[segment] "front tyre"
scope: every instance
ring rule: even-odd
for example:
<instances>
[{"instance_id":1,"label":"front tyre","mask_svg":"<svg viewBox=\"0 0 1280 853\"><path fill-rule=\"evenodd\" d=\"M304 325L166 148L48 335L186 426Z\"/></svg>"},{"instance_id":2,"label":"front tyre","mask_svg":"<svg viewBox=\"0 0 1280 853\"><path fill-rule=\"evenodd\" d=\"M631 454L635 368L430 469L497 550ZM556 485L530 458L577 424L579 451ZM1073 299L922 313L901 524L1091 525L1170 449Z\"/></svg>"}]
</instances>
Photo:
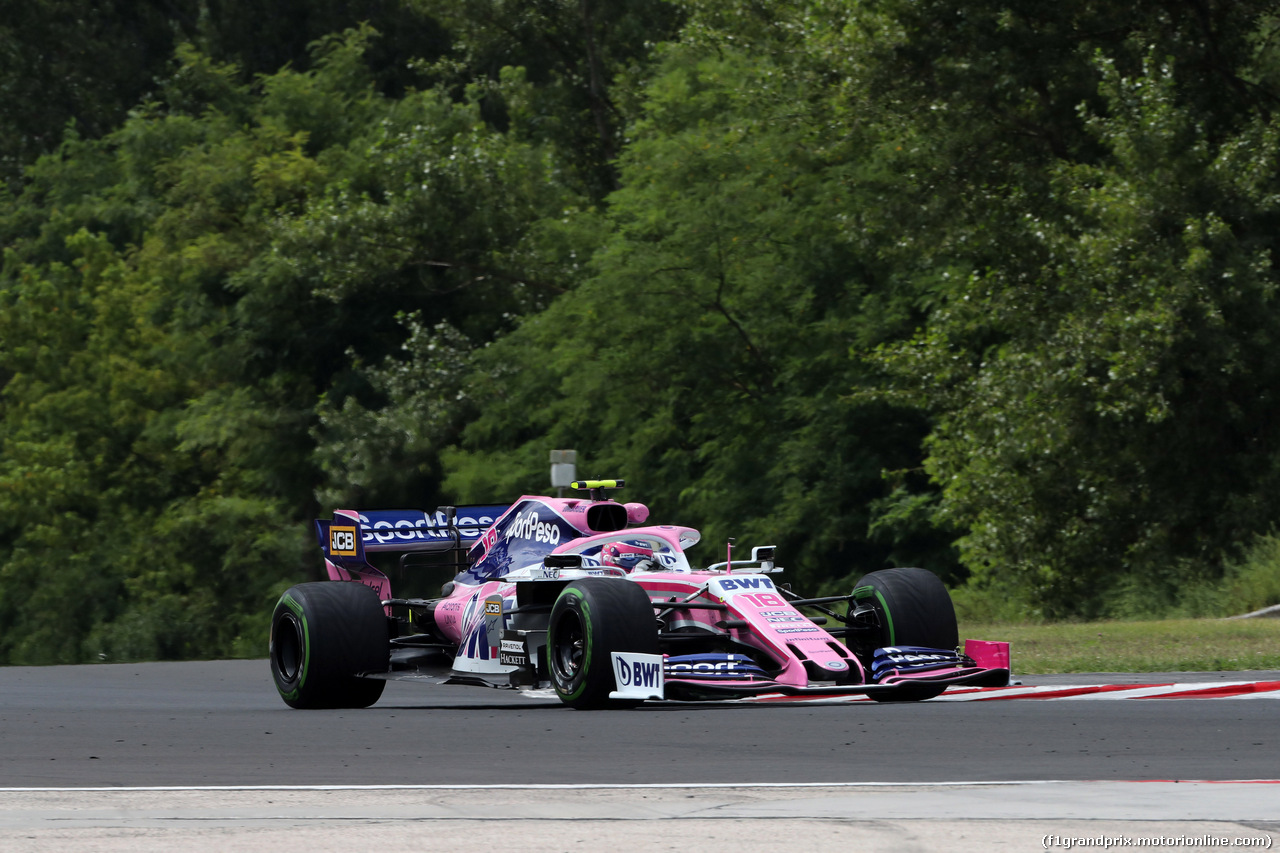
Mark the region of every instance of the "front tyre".
<instances>
[{"instance_id":1,"label":"front tyre","mask_svg":"<svg viewBox=\"0 0 1280 853\"><path fill-rule=\"evenodd\" d=\"M385 686L385 680L358 678L359 673L386 671L389 659L389 622L376 591L357 582L333 581L298 584L283 593L272 616L269 657L273 679L282 699L293 708L364 708L379 700Z\"/></svg>"},{"instance_id":2,"label":"front tyre","mask_svg":"<svg viewBox=\"0 0 1280 853\"><path fill-rule=\"evenodd\" d=\"M854 650L869 672L874 649L893 646L915 646L952 650L959 646L959 637L954 607L944 584L933 572L920 568L894 568L869 573L857 581L851 596L850 625L861 628ZM877 701L916 701L936 697L946 689L945 685L923 683L903 687L892 694L876 695Z\"/></svg>"},{"instance_id":3,"label":"front tyre","mask_svg":"<svg viewBox=\"0 0 1280 853\"><path fill-rule=\"evenodd\" d=\"M657 630L653 608L646 591L636 583L624 579L583 578L570 582L560 593L553 606L548 625L547 645L548 667L555 692L563 702L577 709L588 709L633 707L640 702L633 700L609 700L609 693L615 689L612 652L629 652L655 655L659 653Z\"/></svg>"}]
</instances>

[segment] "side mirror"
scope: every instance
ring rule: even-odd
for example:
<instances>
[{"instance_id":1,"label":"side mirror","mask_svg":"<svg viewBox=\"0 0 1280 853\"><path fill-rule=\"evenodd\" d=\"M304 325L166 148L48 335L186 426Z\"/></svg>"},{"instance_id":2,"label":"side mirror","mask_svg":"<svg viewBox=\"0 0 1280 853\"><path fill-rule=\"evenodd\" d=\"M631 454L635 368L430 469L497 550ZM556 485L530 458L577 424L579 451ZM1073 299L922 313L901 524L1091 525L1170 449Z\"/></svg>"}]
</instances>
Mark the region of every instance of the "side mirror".
<instances>
[{"instance_id":1,"label":"side mirror","mask_svg":"<svg viewBox=\"0 0 1280 853\"><path fill-rule=\"evenodd\" d=\"M775 571L775 566L774 559L776 546L757 546L752 549L752 561L759 563L759 571L762 573L769 573Z\"/></svg>"}]
</instances>

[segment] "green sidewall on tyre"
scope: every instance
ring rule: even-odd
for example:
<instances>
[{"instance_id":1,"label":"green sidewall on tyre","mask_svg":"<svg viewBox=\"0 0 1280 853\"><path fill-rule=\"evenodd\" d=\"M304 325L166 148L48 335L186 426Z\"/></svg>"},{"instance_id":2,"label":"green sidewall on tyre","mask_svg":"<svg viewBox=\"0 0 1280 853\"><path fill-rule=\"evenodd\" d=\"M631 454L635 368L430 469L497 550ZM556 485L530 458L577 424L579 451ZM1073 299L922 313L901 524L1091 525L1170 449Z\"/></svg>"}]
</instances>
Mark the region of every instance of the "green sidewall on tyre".
<instances>
[{"instance_id":1,"label":"green sidewall on tyre","mask_svg":"<svg viewBox=\"0 0 1280 853\"><path fill-rule=\"evenodd\" d=\"M923 568L894 568L869 573L858 580L852 593L854 604L869 604L876 609L881 629L878 638L860 643L856 650L865 668L870 666L870 654L877 648L892 646L916 646L952 650L959 646L958 628L953 605L945 586L935 574ZM902 687L891 694L873 694L877 701L918 701L940 695L945 689L945 685L921 683Z\"/></svg>"},{"instance_id":2,"label":"green sidewall on tyre","mask_svg":"<svg viewBox=\"0 0 1280 853\"><path fill-rule=\"evenodd\" d=\"M958 629L953 605L944 584L933 572L920 568L893 568L870 573L857 580L852 595L856 603L870 602L879 610L882 628L879 646L919 646L954 650L958 644Z\"/></svg>"},{"instance_id":3,"label":"green sidewall on tyre","mask_svg":"<svg viewBox=\"0 0 1280 853\"><path fill-rule=\"evenodd\" d=\"M578 623L583 639L584 646L580 663L580 671L572 678L567 681L560 679L555 681L554 685L558 695L566 704L573 704L581 701L593 679L593 666L595 662L594 635L590 604L583 598L581 589L570 587L562 592L561 597L565 602L565 608L571 611L576 611L581 618ZM552 623L562 630L566 630L565 618L562 614L560 618ZM549 646L554 640L549 628L548 640Z\"/></svg>"},{"instance_id":4,"label":"green sidewall on tyre","mask_svg":"<svg viewBox=\"0 0 1280 853\"><path fill-rule=\"evenodd\" d=\"M385 686L385 680L361 678L360 674L386 671L389 658L389 623L376 591L360 583L339 581L300 584L284 592L272 615L269 655L273 680L284 702L294 708L365 708L378 700Z\"/></svg>"},{"instance_id":5,"label":"green sidewall on tyre","mask_svg":"<svg viewBox=\"0 0 1280 853\"><path fill-rule=\"evenodd\" d=\"M612 652L658 654L657 630L652 605L645 590L633 582L619 578L584 578L567 585L556 598L548 624L547 655L553 688L564 703L579 709L634 706L637 702L629 700L610 700L609 695L615 688Z\"/></svg>"}]
</instances>

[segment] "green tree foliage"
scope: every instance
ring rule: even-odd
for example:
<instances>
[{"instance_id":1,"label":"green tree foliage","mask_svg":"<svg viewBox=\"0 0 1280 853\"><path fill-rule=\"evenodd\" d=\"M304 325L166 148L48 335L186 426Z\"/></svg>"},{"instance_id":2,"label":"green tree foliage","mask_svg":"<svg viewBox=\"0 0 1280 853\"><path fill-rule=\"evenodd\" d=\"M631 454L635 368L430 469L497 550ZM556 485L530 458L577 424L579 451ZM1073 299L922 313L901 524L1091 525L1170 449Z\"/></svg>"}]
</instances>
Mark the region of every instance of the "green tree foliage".
<instances>
[{"instance_id":1,"label":"green tree foliage","mask_svg":"<svg viewBox=\"0 0 1280 853\"><path fill-rule=\"evenodd\" d=\"M1070 146L1075 156L1051 159L1034 181L1014 180L987 195L1001 223L983 222L989 254L971 259L968 272L914 342L888 350L887 363L916 388L940 420L928 443L928 469L943 489L941 517L966 533L959 542L965 561L991 589L1013 590L1047 615L1116 613L1125 597L1155 609L1177 598L1178 586L1220 575L1225 556L1271 525L1275 513L1277 444L1263 425L1275 419L1275 272L1270 250L1275 223L1276 137L1275 21L1244 5L1224 4L1178 22L1160 14L1124 28L1125 42L1089 56L1099 94L1078 111L1078 130L1088 141Z\"/></svg>"},{"instance_id":2,"label":"green tree foliage","mask_svg":"<svg viewBox=\"0 0 1280 853\"><path fill-rule=\"evenodd\" d=\"M538 142L554 142L582 191L595 200L616 187L615 160L624 145L623 130L632 115L637 87L652 45L674 36L680 16L680 5L662 0L475 0L459 3L448 0L415 0L416 5L444 24L453 36L453 50L432 69L444 81L485 94L487 113L501 125ZM521 68L532 86L513 98L495 86L510 68Z\"/></svg>"},{"instance_id":3,"label":"green tree foliage","mask_svg":"<svg viewBox=\"0 0 1280 853\"><path fill-rule=\"evenodd\" d=\"M322 493L328 502L361 501L413 503L438 483L437 453L455 434L465 409L465 355L511 327L518 316L544 307L551 298L572 286L573 229L565 225L581 216L583 200L566 188L548 148L494 132L482 121L476 104L453 104L431 91L396 102L363 147L348 179L334 182L280 230L277 246L292 270L318 294L360 314L365 323L345 336L353 370L327 394L321 404L320 459L329 476Z\"/></svg>"},{"instance_id":4,"label":"green tree foliage","mask_svg":"<svg viewBox=\"0 0 1280 853\"><path fill-rule=\"evenodd\" d=\"M727 540L778 544L797 582L838 591L850 574L891 564L923 564L988 595L1049 615L1094 615L1191 606L1271 524L1279 507L1274 239L1280 190L1280 23L1269 3L1198 0L1166 4L810 0L279 2L121 3L36 0L0 14L0 446L0 662L259 653L274 593L318 570L308 519L330 507L489 501L544 490L548 449L576 447L582 474L625 476L658 520L703 527L707 562ZM1269 590L1254 568L1229 582Z\"/></svg>"},{"instance_id":5,"label":"green tree foliage","mask_svg":"<svg viewBox=\"0 0 1280 853\"><path fill-rule=\"evenodd\" d=\"M96 139L116 129L140 100L155 95L157 82L167 76L177 45L190 41L215 61L236 65L241 82L291 66L300 72L311 69L311 43L362 24L386 34L366 51L368 65L382 92L399 95L422 79L407 60L423 57L434 61L447 47L447 36L439 24L403 0L281 0L247 3L230 0L0 0L0 181L18 179L22 168L58 146L69 123L83 136Z\"/></svg>"},{"instance_id":6,"label":"green tree foliage","mask_svg":"<svg viewBox=\"0 0 1280 853\"><path fill-rule=\"evenodd\" d=\"M647 499L664 518L702 525L710 543L729 538L782 545L803 581L823 580L880 565L896 546L902 559L929 554L943 572L950 566L937 539L895 535L874 543L869 535L874 504L887 496L882 470L905 468L913 462L924 425L919 418L883 405L852 403L852 390L869 375L858 356L902 324L902 302L876 259L877 234L855 244L840 234L846 214L868 202L875 142L862 134L830 138L831 104L796 87L808 75L792 75L751 51L672 48L647 91L644 118L630 129L634 140L621 161L622 188L609 199L610 234L594 260L592 277L486 352L483 411L468 428L466 450L451 457L451 485L469 498L540 485L548 447L586 448L590 475L627 474L638 498Z\"/></svg>"},{"instance_id":7,"label":"green tree foliage","mask_svg":"<svg viewBox=\"0 0 1280 853\"><path fill-rule=\"evenodd\" d=\"M141 2L88 2L84 0L3 0L0 4L0 181L17 178L21 167L57 147L68 122L73 120L81 133L97 137L115 128L127 111L153 85L152 78L162 72L172 53L171 15L195 21L167 3Z\"/></svg>"},{"instance_id":8,"label":"green tree foliage","mask_svg":"<svg viewBox=\"0 0 1280 853\"><path fill-rule=\"evenodd\" d=\"M520 250L523 221L562 211L566 198L548 176L550 158L485 129L474 106L453 104L435 91L384 99L361 59L372 32L362 30L318 42L312 71L282 71L247 87L236 70L186 48L160 102L150 103L102 141L71 140L28 170L28 188L0 212L7 249L0 286L6 305L0 350L0 433L5 459L0 601L5 626L0 652L7 661L42 662L90 657L176 657L261 651L262 613L283 585L314 570L307 526L320 473L313 455L318 401L332 388L337 405L360 383L354 363L398 352L406 331L397 316L410 308L434 319L475 315L473 333L482 339L527 306L515 276L486 291L475 270ZM80 605L78 590L92 597L70 627L50 615ZM465 219L468 204L475 213L466 230L443 227ZM421 225L413 235L400 234L396 223Z\"/></svg>"}]
</instances>

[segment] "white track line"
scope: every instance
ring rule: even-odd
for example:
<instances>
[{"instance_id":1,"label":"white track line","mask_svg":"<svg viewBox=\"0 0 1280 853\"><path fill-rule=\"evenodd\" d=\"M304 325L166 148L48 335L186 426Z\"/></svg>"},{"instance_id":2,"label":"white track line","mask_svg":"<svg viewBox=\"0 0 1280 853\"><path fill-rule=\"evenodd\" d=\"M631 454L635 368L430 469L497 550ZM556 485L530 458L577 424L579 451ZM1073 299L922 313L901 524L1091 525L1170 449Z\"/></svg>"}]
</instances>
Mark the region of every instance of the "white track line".
<instances>
[{"instance_id":1,"label":"white track line","mask_svg":"<svg viewBox=\"0 0 1280 853\"><path fill-rule=\"evenodd\" d=\"M990 688L954 687L929 702L962 702L1028 699L1043 701L1092 701L1130 699L1280 699L1280 681L1232 681L1234 682L1146 684L1127 685L1099 684L1019 686ZM737 701L774 704L799 703L829 703L833 704L874 701L867 696L817 697L789 696L782 694L767 694Z\"/></svg>"},{"instance_id":2,"label":"white track line","mask_svg":"<svg viewBox=\"0 0 1280 853\"><path fill-rule=\"evenodd\" d=\"M667 789L709 790L720 789L796 789L1001 787L1090 784L1089 780L986 780L979 781L909 782L748 782L599 784L575 783L518 784L514 783L484 784L410 784L250 785L73 787L0 787L0 795L14 793L112 793L135 792L340 791L420 791L499 790L541 791L560 790L638 790ZM1106 780L1104 784L1150 784L1154 782L1174 782L1190 784L1280 784L1280 779L1207 780L1190 779L1160 780Z\"/></svg>"},{"instance_id":3,"label":"white track line","mask_svg":"<svg viewBox=\"0 0 1280 853\"><path fill-rule=\"evenodd\" d=\"M1169 698L1221 699L1230 698L1280 698L1280 682L1235 681L1237 682L1152 684L1142 685L1045 685L1029 687L989 688L972 688L949 691L933 701L986 701L1023 698L1058 701Z\"/></svg>"}]
</instances>

